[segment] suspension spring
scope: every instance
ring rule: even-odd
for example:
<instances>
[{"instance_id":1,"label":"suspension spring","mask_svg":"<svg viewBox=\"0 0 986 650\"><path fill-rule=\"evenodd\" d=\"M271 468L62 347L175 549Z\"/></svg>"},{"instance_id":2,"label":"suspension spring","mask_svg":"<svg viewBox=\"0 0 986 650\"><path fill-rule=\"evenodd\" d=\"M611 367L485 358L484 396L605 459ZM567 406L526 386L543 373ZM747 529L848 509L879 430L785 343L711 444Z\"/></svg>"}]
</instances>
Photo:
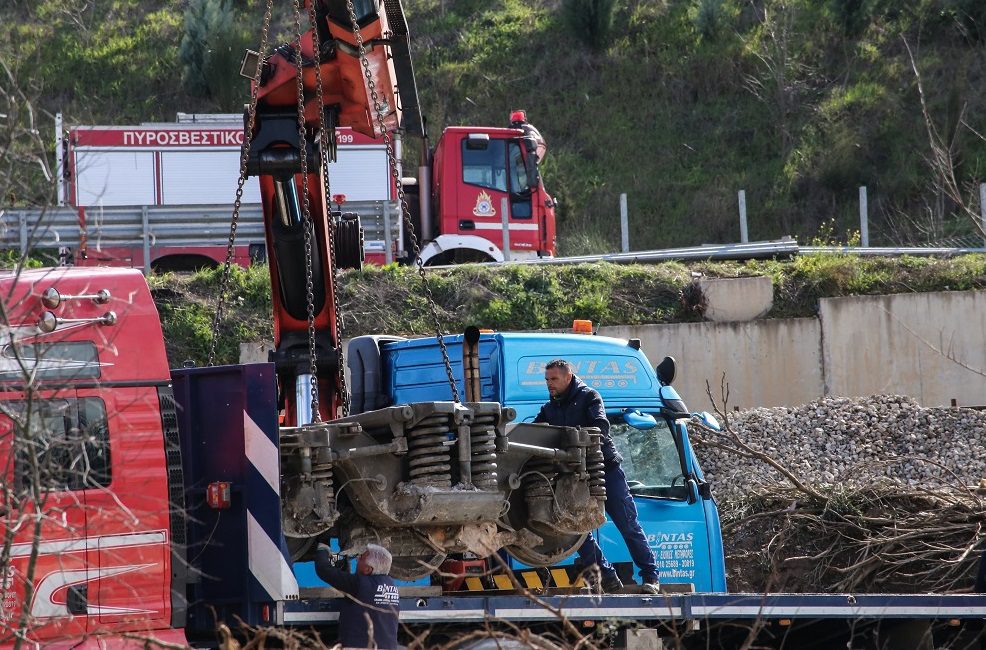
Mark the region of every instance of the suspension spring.
<instances>
[{"instance_id":1,"label":"suspension spring","mask_svg":"<svg viewBox=\"0 0 986 650\"><path fill-rule=\"evenodd\" d=\"M495 443L496 431L495 427L496 417L492 414L489 415L476 415L470 429L471 439L472 484L480 490L495 490L498 484L496 447Z\"/></svg>"},{"instance_id":2,"label":"suspension spring","mask_svg":"<svg viewBox=\"0 0 986 650\"><path fill-rule=\"evenodd\" d=\"M311 475L313 482L322 488L319 490L320 498L324 499L326 508L335 512L336 508L333 464L330 462L314 464Z\"/></svg>"},{"instance_id":3,"label":"suspension spring","mask_svg":"<svg viewBox=\"0 0 986 650\"><path fill-rule=\"evenodd\" d=\"M557 469L551 460L538 460L525 467L523 485L527 501L547 498L554 499L554 487L557 474Z\"/></svg>"},{"instance_id":4,"label":"suspension spring","mask_svg":"<svg viewBox=\"0 0 986 650\"><path fill-rule=\"evenodd\" d=\"M451 487L451 456L450 449L455 437L448 415L439 413L425 418L416 426L406 432L408 440L409 478L411 484L426 487Z\"/></svg>"},{"instance_id":5,"label":"suspension spring","mask_svg":"<svg viewBox=\"0 0 986 650\"><path fill-rule=\"evenodd\" d=\"M589 474L589 490L590 496L598 498L605 499L606 495L605 476L605 465L604 456L598 443L587 448L586 461L586 467Z\"/></svg>"}]
</instances>

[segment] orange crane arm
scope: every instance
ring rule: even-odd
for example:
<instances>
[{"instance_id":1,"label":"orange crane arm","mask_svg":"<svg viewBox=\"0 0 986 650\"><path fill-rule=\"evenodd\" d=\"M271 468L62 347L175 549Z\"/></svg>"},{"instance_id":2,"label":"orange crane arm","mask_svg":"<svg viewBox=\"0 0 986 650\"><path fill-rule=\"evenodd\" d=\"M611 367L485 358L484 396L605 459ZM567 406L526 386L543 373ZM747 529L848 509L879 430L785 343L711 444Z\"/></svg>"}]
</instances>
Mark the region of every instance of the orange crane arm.
<instances>
[{"instance_id":1,"label":"orange crane arm","mask_svg":"<svg viewBox=\"0 0 986 650\"><path fill-rule=\"evenodd\" d=\"M410 55L406 20L399 0L351 0L363 47L362 57L348 0L305 0L306 15L314 1L315 27L295 41L278 47L263 62L257 93L257 104L247 166L248 174L259 176L273 298L274 349L271 358L275 362L287 423L306 424L313 418L307 393L311 381L308 320L309 308L313 312L321 419L337 418L342 404L337 313L333 277L334 263L330 236L341 226L332 216L325 180L320 173L319 132L323 124L328 131L329 159L335 158L335 128L343 125L375 138L399 128L419 135L422 128ZM301 60L304 140L299 136L298 65ZM310 217L314 236L306 247L305 213ZM312 292L308 288L308 263L311 267Z\"/></svg>"}]
</instances>

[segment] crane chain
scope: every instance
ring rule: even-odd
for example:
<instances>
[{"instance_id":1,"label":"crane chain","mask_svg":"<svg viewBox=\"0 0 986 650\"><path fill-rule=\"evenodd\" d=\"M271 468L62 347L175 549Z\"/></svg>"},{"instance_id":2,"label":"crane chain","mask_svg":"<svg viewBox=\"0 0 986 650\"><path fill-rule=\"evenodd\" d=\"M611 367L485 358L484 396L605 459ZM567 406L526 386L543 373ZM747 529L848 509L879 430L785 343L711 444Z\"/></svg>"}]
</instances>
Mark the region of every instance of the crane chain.
<instances>
[{"instance_id":1,"label":"crane chain","mask_svg":"<svg viewBox=\"0 0 986 650\"><path fill-rule=\"evenodd\" d=\"M212 335L207 363L210 367L215 365L215 361L220 327L226 295L228 291L232 261L235 250L235 242L244 186L247 176L247 169L253 129L255 125L256 110L265 54L267 48L273 0L268 0L263 19L260 49L260 59L254 75L244 135L244 143L241 151L239 175L232 213L226 254L221 277L216 309L212 325Z\"/></svg>"},{"instance_id":2,"label":"crane chain","mask_svg":"<svg viewBox=\"0 0 986 650\"><path fill-rule=\"evenodd\" d=\"M305 253L307 312L307 323L309 343L309 362L312 423L321 423L319 408L319 396L317 370L313 275L313 251L314 225L311 218L308 176L307 143L304 98L303 73L301 8L300 0L293 0L297 43L296 70L297 103L298 111L297 120L300 151L303 204L304 249ZM317 70L319 67L317 59L319 52L315 52Z\"/></svg>"},{"instance_id":3,"label":"crane chain","mask_svg":"<svg viewBox=\"0 0 986 650\"><path fill-rule=\"evenodd\" d=\"M383 107L379 97L366 54L365 46L352 0L347 0L347 7L357 43L359 56L373 104L376 120L384 141L392 175L401 207L402 217L409 239L434 324L436 335L454 402L461 402L443 335L436 301L427 280L420 254L420 248L411 218L396 157L393 139L385 124Z\"/></svg>"},{"instance_id":4,"label":"crane chain","mask_svg":"<svg viewBox=\"0 0 986 650\"><path fill-rule=\"evenodd\" d=\"M330 200L332 195L330 186L329 165L330 135L325 122L324 100L321 70L321 43L319 38L315 5L312 1L309 5L309 19L313 41L316 83L319 112L320 169L323 186L325 217L328 227L328 243L331 257L329 261L330 265L334 315L333 322L333 338L338 362L337 372L340 391L340 398L343 418L349 415L350 397L345 375L345 361L341 331L341 312L340 308L336 238L336 225L331 218Z\"/></svg>"}]
</instances>

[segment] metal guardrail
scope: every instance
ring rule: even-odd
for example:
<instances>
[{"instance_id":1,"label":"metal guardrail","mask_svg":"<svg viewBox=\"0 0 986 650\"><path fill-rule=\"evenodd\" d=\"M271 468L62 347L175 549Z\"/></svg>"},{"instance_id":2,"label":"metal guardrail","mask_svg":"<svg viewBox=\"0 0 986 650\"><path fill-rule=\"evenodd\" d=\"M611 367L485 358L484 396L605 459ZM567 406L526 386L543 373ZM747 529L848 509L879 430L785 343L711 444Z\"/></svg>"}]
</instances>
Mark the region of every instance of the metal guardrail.
<instances>
[{"instance_id":1,"label":"metal guardrail","mask_svg":"<svg viewBox=\"0 0 986 650\"><path fill-rule=\"evenodd\" d=\"M228 206L196 205L192 206L146 206L87 209L87 240L90 247L113 246L174 247L224 246L228 238L231 210ZM843 254L863 256L937 256L946 257L974 253L986 253L986 248L801 246L792 238L776 241L699 246L618 253L521 260L506 262L512 264L571 264L602 261L621 264L652 263L664 261L741 260L820 254ZM79 246L80 228L77 208L23 209L0 209L0 249L47 249ZM401 217L397 204L391 201L345 202L343 211L359 213L364 232L365 248L368 252L384 253L387 262L391 261L395 241L398 257L403 257ZM262 215L259 205L245 205L241 209L237 240L244 244L265 242Z\"/></svg>"},{"instance_id":2,"label":"metal guardrail","mask_svg":"<svg viewBox=\"0 0 986 650\"><path fill-rule=\"evenodd\" d=\"M104 246L142 246L146 240L151 246L187 246L224 245L228 237L231 208L218 206L132 206L134 207L90 208L85 211L87 245L97 248ZM77 208L60 208L42 209L4 209L0 215L0 247L24 250L55 248L63 246L75 247L80 244L81 227ZM245 243L263 242L264 234L260 206L243 206L237 235Z\"/></svg>"},{"instance_id":3,"label":"metal guardrail","mask_svg":"<svg viewBox=\"0 0 986 650\"><path fill-rule=\"evenodd\" d=\"M795 241L784 241L780 242L762 242L742 244L711 245L622 253L522 260L515 263L522 264L529 263L538 264L566 264L602 261L621 264L646 263L674 260L739 260L790 256L798 253L799 247Z\"/></svg>"},{"instance_id":4,"label":"metal guardrail","mask_svg":"<svg viewBox=\"0 0 986 650\"><path fill-rule=\"evenodd\" d=\"M205 205L183 206L140 206L85 209L87 246L98 249L104 246L143 246L147 252L154 247L226 246L232 210L229 206ZM30 249L77 248L80 244L81 227L77 208L60 207L43 209L0 208L0 249L17 249L23 252ZM345 202L343 211L359 213L364 230L367 249L385 252L391 242L401 242L401 224L395 204L381 201ZM237 231L237 241L243 245L265 243L262 213L259 205L242 205ZM384 226L389 226L389 236Z\"/></svg>"},{"instance_id":5,"label":"metal guardrail","mask_svg":"<svg viewBox=\"0 0 986 650\"><path fill-rule=\"evenodd\" d=\"M937 256L948 257L966 254L981 253L986 253L986 248L938 247L870 247L826 246L799 246L799 254L843 254L874 257L921 256Z\"/></svg>"},{"instance_id":6,"label":"metal guardrail","mask_svg":"<svg viewBox=\"0 0 986 650\"><path fill-rule=\"evenodd\" d=\"M949 257L975 253L986 253L986 248L910 247L894 247L800 246L793 240L702 246L607 254L520 260L508 262L512 264L571 264L602 261L621 264L650 263L665 261L736 260L781 258L799 255L842 254L868 257L929 256Z\"/></svg>"}]
</instances>

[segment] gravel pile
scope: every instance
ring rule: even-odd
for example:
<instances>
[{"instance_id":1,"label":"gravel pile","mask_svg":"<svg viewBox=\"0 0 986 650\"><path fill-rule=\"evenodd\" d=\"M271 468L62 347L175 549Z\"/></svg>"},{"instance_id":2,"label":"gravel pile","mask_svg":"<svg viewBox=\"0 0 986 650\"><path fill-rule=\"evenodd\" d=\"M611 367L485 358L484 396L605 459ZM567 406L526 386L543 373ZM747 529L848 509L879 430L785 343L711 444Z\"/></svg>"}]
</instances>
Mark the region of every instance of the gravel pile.
<instances>
[{"instance_id":1,"label":"gravel pile","mask_svg":"<svg viewBox=\"0 0 986 650\"><path fill-rule=\"evenodd\" d=\"M976 485L986 476L986 412L962 408L924 408L907 396L882 396L863 398L824 398L800 407L758 408L730 414L730 429L752 450L769 455L806 484L860 486L889 481L913 487ZM725 431L717 436L695 431L696 446L701 465L716 494L721 497L740 496L757 487L786 482L782 474L759 458L746 458L710 443L715 442L735 446Z\"/></svg>"}]
</instances>

